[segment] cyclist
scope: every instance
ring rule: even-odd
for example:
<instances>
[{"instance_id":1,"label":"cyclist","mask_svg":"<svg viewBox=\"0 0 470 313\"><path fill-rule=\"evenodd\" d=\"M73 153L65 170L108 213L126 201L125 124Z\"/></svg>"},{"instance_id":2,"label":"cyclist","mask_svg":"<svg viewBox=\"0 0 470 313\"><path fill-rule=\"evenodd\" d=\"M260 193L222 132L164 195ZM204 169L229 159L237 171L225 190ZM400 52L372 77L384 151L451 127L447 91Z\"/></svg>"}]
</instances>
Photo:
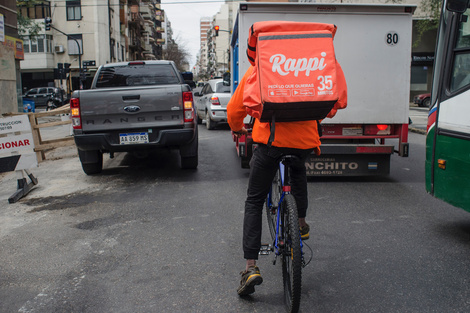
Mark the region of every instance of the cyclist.
<instances>
[{"instance_id":1,"label":"cyclist","mask_svg":"<svg viewBox=\"0 0 470 313\"><path fill-rule=\"evenodd\" d=\"M255 119L252 132L253 141L258 144L258 148L254 150L250 165L251 169L245 205L243 228L243 249L247 267L241 273L241 281L237 291L240 296L251 294L255 291L255 286L261 284L263 280L256 263L261 245L262 219L263 205L278 167L281 156L288 154L298 156L298 160L291 166L292 192L297 204L301 237L304 241L309 238L309 227L305 219L308 205L307 182L305 164L305 160L313 151L320 156L320 137L318 131L319 124L316 120L306 121L277 123L275 129L275 139L269 147L268 142L270 135L270 123L263 123ZM244 75L227 106L227 114L228 122L233 132L238 136L247 133L243 121L247 114L243 102L243 94L246 81L254 69L252 65Z\"/></svg>"}]
</instances>

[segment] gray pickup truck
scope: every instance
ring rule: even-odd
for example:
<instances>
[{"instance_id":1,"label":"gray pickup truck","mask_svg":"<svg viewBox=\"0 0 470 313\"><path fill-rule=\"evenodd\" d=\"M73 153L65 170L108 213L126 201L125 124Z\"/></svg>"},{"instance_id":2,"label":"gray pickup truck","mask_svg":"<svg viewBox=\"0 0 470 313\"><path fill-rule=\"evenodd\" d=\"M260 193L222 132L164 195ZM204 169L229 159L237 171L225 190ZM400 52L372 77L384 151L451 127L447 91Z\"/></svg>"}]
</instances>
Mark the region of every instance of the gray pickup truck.
<instances>
[{"instance_id":1,"label":"gray pickup truck","mask_svg":"<svg viewBox=\"0 0 470 313\"><path fill-rule=\"evenodd\" d=\"M113 63L100 66L94 78L91 89L74 91L70 101L74 138L83 170L88 175L101 173L103 164L103 153L109 153L112 158L115 152L133 152L139 155L158 148L167 147L179 149L182 168L193 169L198 166L198 144L197 117L194 111L193 97L190 87L184 82L183 78L172 61L135 61L131 62Z\"/></svg>"}]
</instances>

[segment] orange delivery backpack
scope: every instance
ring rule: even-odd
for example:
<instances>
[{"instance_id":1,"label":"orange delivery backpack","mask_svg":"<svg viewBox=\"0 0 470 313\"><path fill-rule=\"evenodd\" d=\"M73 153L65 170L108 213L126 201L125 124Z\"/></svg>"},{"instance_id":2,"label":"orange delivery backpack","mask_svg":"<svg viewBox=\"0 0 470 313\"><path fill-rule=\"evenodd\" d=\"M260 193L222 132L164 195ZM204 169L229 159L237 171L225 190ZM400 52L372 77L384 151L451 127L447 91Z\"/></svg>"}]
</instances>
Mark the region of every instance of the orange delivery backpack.
<instances>
[{"instance_id":1,"label":"orange delivery backpack","mask_svg":"<svg viewBox=\"0 0 470 313\"><path fill-rule=\"evenodd\" d=\"M244 103L247 113L263 122L287 122L313 120L320 120L326 117L333 117L338 109L345 108L347 103L347 92L346 81L342 70L335 56L333 41L337 26L330 24L306 22L269 21L267 22L258 22L252 25L248 42L247 54L250 62L253 66L253 71L246 81L244 92Z\"/></svg>"}]
</instances>

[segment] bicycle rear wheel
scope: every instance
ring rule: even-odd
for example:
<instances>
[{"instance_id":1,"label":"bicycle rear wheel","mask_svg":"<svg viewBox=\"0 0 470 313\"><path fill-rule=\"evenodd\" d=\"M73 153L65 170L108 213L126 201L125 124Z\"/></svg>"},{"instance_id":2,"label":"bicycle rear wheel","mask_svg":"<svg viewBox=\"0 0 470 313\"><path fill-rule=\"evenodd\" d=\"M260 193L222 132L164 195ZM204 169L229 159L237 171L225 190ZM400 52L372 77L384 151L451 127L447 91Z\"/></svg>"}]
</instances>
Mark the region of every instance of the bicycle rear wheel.
<instances>
[{"instance_id":1,"label":"bicycle rear wheel","mask_svg":"<svg viewBox=\"0 0 470 313\"><path fill-rule=\"evenodd\" d=\"M267 197L265 203L265 207L267 218L267 220L272 240L274 241L276 233L277 215L277 210L279 203L280 198L282 191L282 187L280 174L279 170L278 170L273 180L271 190L270 196Z\"/></svg>"},{"instance_id":2,"label":"bicycle rear wheel","mask_svg":"<svg viewBox=\"0 0 470 313\"><path fill-rule=\"evenodd\" d=\"M298 219L298 214L295 200L292 194L286 194L283 203L285 206L283 217L283 224L282 235L285 243L282 255L282 268L284 289L285 301L289 312L298 312L300 306L301 292L301 281L302 257Z\"/></svg>"}]
</instances>

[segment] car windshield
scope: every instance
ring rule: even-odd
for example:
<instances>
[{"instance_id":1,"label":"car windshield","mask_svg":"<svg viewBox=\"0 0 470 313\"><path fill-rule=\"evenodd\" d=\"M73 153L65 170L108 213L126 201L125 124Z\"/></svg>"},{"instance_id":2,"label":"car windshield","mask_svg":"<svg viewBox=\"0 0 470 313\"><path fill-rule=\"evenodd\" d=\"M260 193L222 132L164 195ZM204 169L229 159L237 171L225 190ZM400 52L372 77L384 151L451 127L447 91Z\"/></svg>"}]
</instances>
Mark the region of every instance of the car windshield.
<instances>
[{"instance_id":1,"label":"car windshield","mask_svg":"<svg viewBox=\"0 0 470 313\"><path fill-rule=\"evenodd\" d=\"M146 64L142 65L130 65L109 67L105 67L101 69L96 85L96 88L118 87L133 86L155 85L172 84L179 83L178 75L170 64Z\"/></svg>"},{"instance_id":2,"label":"car windshield","mask_svg":"<svg viewBox=\"0 0 470 313\"><path fill-rule=\"evenodd\" d=\"M216 84L216 88L215 92L218 93L230 93L230 86L226 86L222 83L224 82L219 82Z\"/></svg>"}]
</instances>

